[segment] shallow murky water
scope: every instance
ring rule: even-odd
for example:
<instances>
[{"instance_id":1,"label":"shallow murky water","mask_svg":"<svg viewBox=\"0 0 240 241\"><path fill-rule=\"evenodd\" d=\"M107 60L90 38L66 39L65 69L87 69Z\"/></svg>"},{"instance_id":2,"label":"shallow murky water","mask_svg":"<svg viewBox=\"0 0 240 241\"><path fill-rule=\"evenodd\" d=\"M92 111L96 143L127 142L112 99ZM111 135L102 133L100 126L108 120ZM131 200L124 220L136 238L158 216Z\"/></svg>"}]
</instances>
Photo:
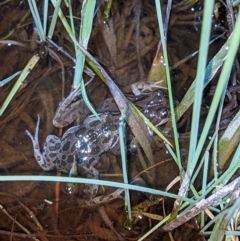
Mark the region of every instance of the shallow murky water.
<instances>
[{"instance_id":1,"label":"shallow murky water","mask_svg":"<svg viewBox=\"0 0 240 241\"><path fill-rule=\"evenodd\" d=\"M34 239L45 240L119 240L118 236L106 224L103 216L99 210L99 205L87 205L83 198L83 185L79 185L79 193L71 194L66 193L64 183L37 182L0 182L0 203L3 208L0 217L0 234L1 240L30 240ZM33 156L32 144L24 130L34 131L38 113L41 117L40 135L40 143L41 149L47 135L54 134L59 135L59 130L52 125L52 120L56 109L62 99L62 86L65 86L64 97L70 92L74 71L74 64L55 50L64 65L66 81L62 85L62 75L60 63L50 55L43 57L37 66L33 69L0 119L0 151L1 155L0 168L0 175L65 175L55 171L47 172L42 171ZM113 1L112 16L109 22L109 28L105 28L102 21L103 1L100 5L95 17L93 32L90 40L89 49L120 87L146 79L156 52L159 37L157 21L153 1ZM34 53L40 53L41 44L36 44L31 15L21 22L28 9L28 2L15 0L7 2L0 6L1 39L12 31L14 32L7 39L15 40L26 45L26 47L1 45L0 80L22 69ZM200 26L196 19L194 23L191 17L188 21L179 19L180 13L173 11L171 18L168 37L169 41L168 47L170 64L171 66L191 53L198 49ZM128 230L126 224L122 224L124 201L119 198L104 205L108 217L120 235L130 240L137 240L158 221L146 218L136 219L132 230ZM163 190L178 174L178 169L163 144L159 141L155 144L154 151L156 179L153 187ZM175 97L180 100L195 77L196 72L197 58L193 58L172 71L172 83ZM97 167L100 173L101 179L122 182L121 169L121 161L119 156L102 157ZM90 100L96 106L110 95L108 88L96 77L87 87ZM56 28L53 40L73 55L74 51L70 41L60 22ZM142 171L138 155L129 153L129 175L130 179ZM10 83L0 88L0 104L4 101L14 84ZM147 199L141 193L131 192L132 207ZM163 215L162 201L160 204L152 204L145 212ZM183 159L187 157L188 141L188 134L180 138L182 149ZM190 123L187 115L182 121L180 133L188 132ZM112 188L99 187L99 195L108 194L116 190ZM82 5L76 0L73 7L75 15L79 14ZM167 211L172 209L173 200L167 199L163 202ZM212 51L214 53L221 44L219 39ZM175 185L171 192L177 192L179 186ZM148 182L147 175L141 175ZM148 238L154 240L160 237ZM89 77L85 74L86 81ZM21 225L12 220L17 220Z\"/></svg>"}]
</instances>

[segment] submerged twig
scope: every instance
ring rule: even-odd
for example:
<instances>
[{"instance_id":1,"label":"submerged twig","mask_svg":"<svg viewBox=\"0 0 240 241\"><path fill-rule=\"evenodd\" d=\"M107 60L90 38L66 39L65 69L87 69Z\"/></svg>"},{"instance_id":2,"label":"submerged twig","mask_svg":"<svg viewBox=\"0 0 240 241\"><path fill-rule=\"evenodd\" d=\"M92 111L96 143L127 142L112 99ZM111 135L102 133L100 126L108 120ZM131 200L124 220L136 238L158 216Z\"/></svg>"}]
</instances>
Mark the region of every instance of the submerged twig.
<instances>
[{"instance_id":1,"label":"submerged twig","mask_svg":"<svg viewBox=\"0 0 240 241\"><path fill-rule=\"evenodd\" d=\"M30 234L30 231L26 228L20 223L11 216L4 207L0 204L0 210L7 216L17 225L22 229L25 233ZM32 237L35 241L39 241L40 240L35 237Z\"/></svg>"}]
</instances>

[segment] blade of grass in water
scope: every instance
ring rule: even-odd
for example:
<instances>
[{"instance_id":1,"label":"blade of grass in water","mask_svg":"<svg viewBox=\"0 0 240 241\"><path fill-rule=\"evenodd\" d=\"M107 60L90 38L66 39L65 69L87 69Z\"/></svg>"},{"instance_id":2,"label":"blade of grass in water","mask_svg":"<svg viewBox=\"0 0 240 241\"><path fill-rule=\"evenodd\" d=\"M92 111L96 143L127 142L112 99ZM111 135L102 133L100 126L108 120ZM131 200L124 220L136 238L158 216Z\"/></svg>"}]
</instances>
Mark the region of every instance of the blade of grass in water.
<instances>
[{"instance_id":1,"label":"blade of grass in water","mask_svg":"<svg viewBox=\"0 0 240 241\"><path fill-rule=\"evenodd\" d=\"M15 176L17 175L13 176L8 175L10 176L1 176L0 178L0 182L3 181L41 181L60 182L79 183L90 184L94 184L119 188L127 189L136 191L149 193L161 196L164 196L172 198L179 198L183 200L188 203L194 203L196 202L192 200L184 197L180 197L177 195L172 193L149 188L135 185L127 184L123 183L115 182L100 180L84 178L67 177L49 176L33 176L35 175L27 176Z\"/></svg>"},{"instance_id":2,"label":"blade of grass in water","mask_svg":"<svg viewBox=\"0 0 240 241\"><path fill-rule=\"evenodd\" d=\"M103 23L107 25L110 17L110 12L112 5L112 1L114 0L108 0L105 7L103 15L104 15L103 18Z\"/></svg>"},{"instance_id":3,"label":"blade of grass in water","mask_svg":"<svg viewBox=\"0 0 240 241\"><path fill-rule=\"evenodd\" d=\"M47 27L48 13L49 0L44 0L44 4L43 17L43 30L45 37L47 32Z\"/></svg>"},{"instance_id":4,"label":"blade of grass in water","mask_svg":"<svg viewBox=\"0 0 240 241\"><path fill-rule=\"evenodd\" d=\"M214 2L214 0L208 0L204 8L202 30L200 42L200 46L198 62L197 70L196 83L196 90L202 90L204 85L204 75L207 61L208 49L208 43L210 39L211 28L211 24L208 23L211 22ZM192 160L196 150L198 134L199 126L200 112L202 100L202 92L200 91L195 91L194 101L193 106L192 120L191 124L190 139L190 145L189 150L187 171L187 175L191 176L192 174L188 171L191 170L196 166L191 162Z\"/></svg>"},{"instance_id":5,"label":"blade of grass in water","mask_svg":"<svg viewBox=\"0 0 240 241\"><path fill-rule=\"evenodd\" d=\"M34 22L36 25L41 42L42 41L44 41L46 36L44 33L44 32L41 20L39 14L38 9L36 3L36 1L32 0L28 0L29 5L32 15L34 19Z\"/></svg>"},{"instance_id":6,"label":"blade of grass in water","mask_svg":"<svg viewBox=\"0 0 240 241\"><path fill-rule=\"evenodd\" d=\"M126 145L126 141L125 136L126 131L125 129L126 125L124 119L122 118L120 118L119 129L119 138L121 155L122 165L123 179L125 184L129 183L128 182L128 176L127 169L128 171L127 164ZM125 208L127 208L128 212L128 219L131 220L132 220L131 211L131 207L129 191L128 189L125 189Z\"/></svg>"},{"instance_id":7,"label":"blade of grass in water","mask_svg":"<svg viewBox=\"0 0 240 241\"><path fill-rule=\"evenodd\" d=\"M198 160L192 158L195 156L197 142L199 125L200 111L201 107L202 91L195 91L195 94L193 110L192 120L190 136L190 143L188 159L188 163L186 173L183 179L183 182L179 190L179 196L185 196L189 186L190 181L192 174ZM202 30L200 43L200 47L198 63L197 71L196 84L196 90L202 90L204 83L204 73L206 65L208 50L208 43L210 38L211 26L210 21L211 23L214 0L209 0L205 5L204 9ZM175 208L178 208L179 203L177 199L175 203Z\"/></svg>"},{"instance_id":8,"label":"blade of grass in water","mask_svg":"<svg viewBox=\"0 0 240 241\"><path fill-rule=\"evenodd\" d=\"M17 76L20 74L21 74L22 71L20 71L16 72L16 73L12 75L7 78L5 78L5 79L0 81L0 87L1 87L8 83L12 80Z\"/></svg>"},{"instance_id":9,"label":"blade of grass in water","mask_svg":"<svg viewBox=\"0 0 240 241\"><path fill-rule=\"evenodd\" d=\"M71 26L72 34L74 37L76 36L75 29L73 14L71 0L69 0L69 7L68 5L69 12L70 26ZM75 53L77 53L77 48L74 44Z\"/></svg>"},{"instance_id":10,"label":"blade of grass in water","mask_svg":"<svg viewBox=\"0 0 240 241\"><path fill-rule=\"evenodd\" d=\"M168 60L167 51L164 33L162 17L161 10L160 1L155 0L156 9L157 11L158 23L160 31L160 34L162 42L162 46L165 64L166 64L166 69L167 85L169 97L170 110L171 114L172 124L174 136L175 146L176 150L176 154L180 168L180 170L182 169L181 158L180 152L179 141L176 123L174 107L173 98L172 92L171 83L170 73Z\"/></svg>"},{"instance_id":11,"label":"blade of grass in water","mask_svg":"<svg viewBox=\"0 0 240 241\"><path fill-rule=\"evenodd\" d=\"M96 3L96 1L90 0L92 1L86 0L84 0L83 5L82 3L81 18L80 32L79 39L79 43L87 49L88 43L91 33L92 29L92 25L94 17L94 11ZM81 90L84 101L87 106L94 115L99 119L100 119L94 108L90 102L87 95L84 82L82 76L85 63L85 56L81 51L80 49L75 46L76 52L76 60L75 73L73 83L73 87L75 88L79 86L81 86Z\"/></svg>"},{"instance_id":12,"label":"blade of grass in water","mask_svg":"<svg viewBox=\"0 0 240 241\"><path fill-rule=\"evenodd\" d=\"M38 55L34 55L29 61L28 63L23 70L21 74L14 85L11 91L5 100L2 106L1 107L0 112L0 116L1 116L9 104L12 99L19 89L23 82L37 63L39 60L40 59Z\"/></svg>"},{"instance_id":13,"label":"blade of grass in water","mask_svg":"<svg viewBox=\"0 0 240 241\"><path fill-rule=\"evenodd\" d=\"M86 0L84 0L83 5L82 3L81 18L81 23L79 33L80 31L78 43L79 42L85 49L87 49L89 40L91 33L92 29L92 25L94 16L94 12L96 1L90 0L92 1ZM80 86L80 81L82 80L82 75L85 62L85 56L77 47L76 54L76 59L75 74L73 83L73 87L76 88ZM82 84L84 86L83 82L81 82L81 86Z\"/></svg>"},{"instance_id":14,"label":"blade of grass in water","mask_svg":"<svg viewBox=\"0 0 240 241\"><path fill-rule=\"evenodd\" d=\"M61 0L58 0L58 1L55 7L53 15L50 26L48 33L48 36L51 40L52 38L56 24L59 10L61 5Z\"/></svg>"},{"instance_id":15,"label":"blade of grass in water","mask_svg":"<svg viewBox=\"0 0 240 241\"><path fill-rule=\"evenodd\" d=\"M212 162L210 167L210 171L209 175L212 176L213 174L214 178L217 178L218 176L218 144L219 140L218 131L220 124L222 114L224 106L225 95L222 95L221 99L220 100L217 117L216 120L216 125L215 129L217 134L216 133L216 138L215 138L213 147ZM227 87L227 83L225 86L224 92L226 92ZM221 171L222 169L220 168L219 170ZM220 162L220 159L219 160Z\"/></svg>"}]
</instances>

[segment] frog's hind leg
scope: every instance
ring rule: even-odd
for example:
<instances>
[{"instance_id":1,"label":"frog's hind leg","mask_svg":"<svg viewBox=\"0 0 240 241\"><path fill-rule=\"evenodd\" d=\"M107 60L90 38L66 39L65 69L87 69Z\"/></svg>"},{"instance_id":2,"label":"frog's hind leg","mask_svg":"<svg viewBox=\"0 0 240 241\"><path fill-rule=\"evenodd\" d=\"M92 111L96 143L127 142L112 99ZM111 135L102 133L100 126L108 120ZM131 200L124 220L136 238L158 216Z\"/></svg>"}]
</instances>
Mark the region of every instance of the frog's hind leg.
<instances>
[{"instance_id":1,"label":"frog's hind leg","mask_svg":"<svg viewBox=\"0 0 240 241\"><path fill-rule=\"evenodd\" d=\"M65 166L62 167L62 165L61 156L62 158L61 142L60 138L54 135L48 135L45 142L43 149L43 157L44 163L48 170L51 170L55 168L60 171L67 172L70 170L63 167Z\"/></svg>"},{"instance_id":2,"label":"frog's hind leg","mask_svg":"<svg viewBox=\"0 0 240 241\"><path fill-rule=\"evenodd\" d=\"M53 162L52 159L55 154L54 152L50 153L47 151L53 149L53 145L52 144L54 139L55 141L54 147L58 146L59 141L61 146L61 142L59 138L55 136L51 135L47 137L43 152L44 154L41 153L39 143L38 137L40 121L40 117L38 114L38 118L37 120L35 133L34 137L27 129L26 132L27 134L31 139L33 146L34 155L36 160L41 167L44 171L48 171L54 168L55 166L54 160ZM47 157L48 155L49 153L49 158Z\"/></svg>"}]
</instances>

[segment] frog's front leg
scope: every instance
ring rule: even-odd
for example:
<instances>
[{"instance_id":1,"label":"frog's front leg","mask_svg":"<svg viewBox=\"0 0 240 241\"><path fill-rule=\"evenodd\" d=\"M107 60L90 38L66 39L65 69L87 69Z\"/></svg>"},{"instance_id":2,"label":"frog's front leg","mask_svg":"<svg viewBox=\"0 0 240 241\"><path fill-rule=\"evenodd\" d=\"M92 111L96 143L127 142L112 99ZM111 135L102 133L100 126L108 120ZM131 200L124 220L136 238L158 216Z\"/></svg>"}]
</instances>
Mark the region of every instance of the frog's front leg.
<instances>
[{"instance_id":1,"label":"frog's front leg","mask_svg":"<svg viewBox=\"0 0 240 241\"><path fill-rule=\"evenodd\" d=\"M80 92L79 88L77 88L71 92L66 99L59 104L59 106L56 111L55 115L53 119L53 125L59 128L66 126L72 123L80 116L82 120L83 119L91 112L89 110L82 99L75 101L74 100L80 96Z\"/></svg>"},{"instance_id":2,"label":"frog's front leg","mask_svg":"<svg viewBox=\"0 0 240 241\"><path fill-rule=\"evenodd\" d=\"M40 117L38 114L38 119L37 121L35 135L33 136L27 129L26 131L27 135L31 138L33 146L34 153L35 159L36 159L38 163L44 171L48 171L56 167L57 160L58 158L58 154L61 147L61 141L57 136L51 135L47 136L45 144L43 150L43 154L40 150L38 136L40 121ZM48 152L51 151L51 153Z\"/></svg>"}]
</instances>

